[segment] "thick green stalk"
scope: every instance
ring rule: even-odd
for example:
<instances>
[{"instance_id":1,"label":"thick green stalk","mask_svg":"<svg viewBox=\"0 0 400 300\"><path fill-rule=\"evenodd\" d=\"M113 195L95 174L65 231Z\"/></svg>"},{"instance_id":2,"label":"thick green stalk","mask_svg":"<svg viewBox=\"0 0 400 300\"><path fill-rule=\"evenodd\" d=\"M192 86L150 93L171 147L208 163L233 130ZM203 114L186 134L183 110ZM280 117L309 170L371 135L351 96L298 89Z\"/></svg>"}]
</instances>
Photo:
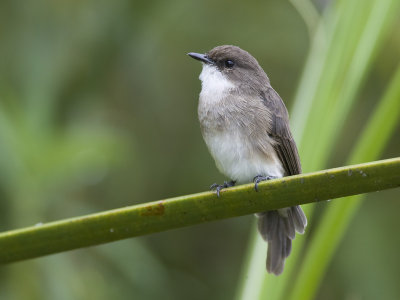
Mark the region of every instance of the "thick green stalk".
<instances>
[{"instance_id":1,"label":"thick green stalk","mask_svg":"<svg viewBox=\"0 0 400 300\"><path fill-rule=\"evenodd\" d=\"M259 187L259 193L255 192L253 184L248 184L225 190L221 194L219 199L214 193L208 192L174 198L105 212L2 233L0 235L0 263L11 262L109 242L131 237L227 218L244 215L291 206L392 188L400 187L400 157L387 160L333 169L283 178L261 183Z\"/></svg>"}]
</instances>

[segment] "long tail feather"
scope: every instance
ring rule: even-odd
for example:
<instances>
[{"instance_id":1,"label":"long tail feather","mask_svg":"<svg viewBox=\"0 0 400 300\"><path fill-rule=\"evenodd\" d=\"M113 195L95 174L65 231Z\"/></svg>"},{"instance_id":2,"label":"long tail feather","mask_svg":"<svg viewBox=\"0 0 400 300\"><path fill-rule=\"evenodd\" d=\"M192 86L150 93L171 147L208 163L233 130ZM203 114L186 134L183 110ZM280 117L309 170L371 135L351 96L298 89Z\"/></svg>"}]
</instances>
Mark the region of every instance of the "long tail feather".
<instances>
[{"instance_id":1,"label":"long tail feather","mask_svg":"<svg viewBox=\"0 0 400 300\"><path fill-rule=\"evenodd\" d=\"M264 240L268 242L267 262L266 263L268 272L277 275L281 274L283 270L286 258L290 255L292 245L292 241L295 237L296 232L303 234L307 224L307 220L305 215L300 206L295 206L293 207L261 213L256 215L259 217L258 224L259 231Z\"/></svg>"}]
</instances>

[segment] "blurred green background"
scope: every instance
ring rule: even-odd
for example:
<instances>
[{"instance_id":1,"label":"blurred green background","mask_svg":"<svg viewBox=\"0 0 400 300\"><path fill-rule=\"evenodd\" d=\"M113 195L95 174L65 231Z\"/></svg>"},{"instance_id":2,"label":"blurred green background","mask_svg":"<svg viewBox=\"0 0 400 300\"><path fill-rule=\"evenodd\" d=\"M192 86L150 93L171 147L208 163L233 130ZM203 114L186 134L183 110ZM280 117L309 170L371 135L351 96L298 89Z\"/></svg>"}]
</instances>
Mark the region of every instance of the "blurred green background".
<instances>
[{"instance_id":1,"label":"blurred green background","mask_svg":"<svg viewBox=\"0 0 400 300\"><path fill-rule=\"evenodd\" d=\"M146 1L20 1L2 0L0 4L0 230L3 231L124 206L207 190L210 184L227 179L218 172L201 136L197 119L200 64L187 57L186 52L204 52L220 44L236 44L255 56L268 74L274 87L290 108L310 44L307 29L302 18L288 1ZM239 283L245 254L249 240L253 215L239 218L190 227L0 267L0 299L199 299L233 299ZM400 261L398 257L400 242L398 237L400 201L398 189L369 195L353 221L331 264L318 294L317 299L400 299ZM343 165L352 145L385 89L399 58L400 48L400 22L398 18L376 59L341 135L339 144L331 151L328 168ZM399 157L400 142L398 125L395 133L381 158ZM319 1L316 6L322 11L327 1ZM317 209L322 208L330 203L319 203Z\"/></svg>"}]
</instances>

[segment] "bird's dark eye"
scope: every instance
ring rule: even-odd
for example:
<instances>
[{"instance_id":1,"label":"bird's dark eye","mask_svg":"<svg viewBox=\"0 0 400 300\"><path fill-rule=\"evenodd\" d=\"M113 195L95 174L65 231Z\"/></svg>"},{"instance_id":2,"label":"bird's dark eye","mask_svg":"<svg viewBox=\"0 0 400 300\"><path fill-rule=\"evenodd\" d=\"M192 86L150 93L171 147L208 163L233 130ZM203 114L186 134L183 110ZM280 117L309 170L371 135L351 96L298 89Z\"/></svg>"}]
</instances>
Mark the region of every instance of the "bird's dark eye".
<instances>
[{"instance_id":1,"label":"bird's dark eye","mask_svg":"<svg viewBox=\"0 0 400 300\"><path fill-rule=\"evenodd\" d=\"M231 68L235 65L234 61L230 60L226 60L225 62L225 66L228 68Z\"/></svg>"}]
</instances>

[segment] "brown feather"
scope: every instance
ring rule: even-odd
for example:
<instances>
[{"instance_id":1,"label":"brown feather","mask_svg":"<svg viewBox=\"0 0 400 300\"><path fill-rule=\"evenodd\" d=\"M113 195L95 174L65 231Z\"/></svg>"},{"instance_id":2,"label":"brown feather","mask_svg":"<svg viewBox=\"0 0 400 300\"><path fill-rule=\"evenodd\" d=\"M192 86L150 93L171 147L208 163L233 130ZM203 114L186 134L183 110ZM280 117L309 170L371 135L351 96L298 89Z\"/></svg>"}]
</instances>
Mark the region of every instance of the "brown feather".
<instances>
[{"instance_id":1,"label":"brown feather","mask_svg":"<svg viewBox=\"0 0 400 300\"><path fill-rule=\"evenodd\" d=\"M290 131L287 110L282 100L275 90L271 87L269 87L260 94L264 104L271 110L271 131L268 135L277 143L274 143L274 148L285 169L286 175L295 175L301 173L301 165L297 147Z\"/></svg>"}]
</instances>

